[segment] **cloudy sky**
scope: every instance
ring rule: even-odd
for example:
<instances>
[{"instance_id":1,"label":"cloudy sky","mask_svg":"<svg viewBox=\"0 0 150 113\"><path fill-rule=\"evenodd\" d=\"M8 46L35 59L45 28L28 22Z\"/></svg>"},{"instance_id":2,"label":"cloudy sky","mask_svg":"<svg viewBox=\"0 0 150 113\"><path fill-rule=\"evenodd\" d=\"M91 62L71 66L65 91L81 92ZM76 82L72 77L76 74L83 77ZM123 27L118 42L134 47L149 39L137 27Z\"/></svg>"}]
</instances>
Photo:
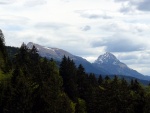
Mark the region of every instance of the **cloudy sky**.
<instances>
[{"instance_id":1,"label":"cloudy sky","mask_svg":"<svg viewBox=\"0 0 150 113\"><path fill-rule=\"evenodd\" d=\"M110 52L117 56L119 60L125 63L130 67L146 75L150 75L150 0L0 0L0 27L5 35L5 39L6 45L19 47L24 41L25 43L32 42L36 43L50 47L55 47L63 49L68 51L75 55L81 56L92 62L100 55L106 52Z\"/></svg>"}]
</instances>

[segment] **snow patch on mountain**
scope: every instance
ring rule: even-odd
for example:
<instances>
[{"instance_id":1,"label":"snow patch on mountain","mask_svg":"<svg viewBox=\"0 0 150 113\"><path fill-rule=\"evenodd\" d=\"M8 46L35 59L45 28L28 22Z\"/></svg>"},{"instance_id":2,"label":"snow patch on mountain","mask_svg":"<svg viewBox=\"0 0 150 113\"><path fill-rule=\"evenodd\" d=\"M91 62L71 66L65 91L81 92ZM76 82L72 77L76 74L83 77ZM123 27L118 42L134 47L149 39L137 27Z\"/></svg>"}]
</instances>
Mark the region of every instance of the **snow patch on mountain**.
<instances>
[{"instance_id":1,"label":"snow patch on mountain","mask_svg":"<svg viewBox=\"0 0 150 113\"><path fill-rule=\"evenodd\" d=\"M85 69L86 72L91 73L99 74L103 74L103 75L107 73L102 70L96 68L89 62L85 59L81 57L73 55L70 53L64 50L58 48L54 48L42 46L38 44L32 43L34 42L29 42L27 45L28 48L31 49L32 49L33 45L37 48L38 52L41 57L45 57L49 59L53 58L55 61L59 61L60 62L64 56L68 57L73 60L74 60L75 64L78 66L80 64L82 64Z\"/></svg>"},{"instance_id":2,"label":"snow patch on mountain","mask_svg":"<svg viewBox=\"0 0 150 113\"><path fill-rule=\"evenodd\" d=\"M27 46L30 50L34 45L36 47L40 56L45 57L50 59L51 58L56 59L54 60L59 60L60 61L64 56L65 54L66 57L70 57L71 59L75 59L74 55L73 55L68 52L61 49L48 47L42 46L38 44L32 43L34 42L29 42L27 45Z\"/></svg>"},{"instance_id":3,"label":"snow patch on mountain","mask_svg":"<svg viewBox=\"0 0 150 113\"><path fill-rule=\"evenodd\" d=\"M123 75L130 76L140 78L144 77L143 76L143 75L134 70L130 68L125 64L119 61L112 53L108 52L104 53L106 54L100 55L97 59L93 64L96 68L105 70L106 71L113 75Z\"/></svg>"},{"instance_id":4,"label":"snow patch on mountain","mask_svg":"<svg viewBox=\"0 0 150 113\"><path fill-rule=\"evenodd\" d=\"M111 53L107 52L104 54L99 56L97 60L92 64L85 59L84 59L81 57L76 56L66 51L61 49L48 47L42 46L38 44L32 43L34 42L29 42L27 45L27 46L30 50L33 46L33 45L37 48L38 52L41 57L45 57L49 59L53 58L53 59L57 61L61 61L64 56L68 57L74 61L77 66L80 64L82 64L85 68L86 72L93 73L98 74L96 75L100 74L107 75L105 74L112 75L122 75L135 77L139 78L143 78L143 75L134 70L130 68L125 64L121 62Z\"/></svg>"},{"instance_id":5,"label":"snow patch on mountain","mask_svg":"<svg viewBox=\"0 0 150 113\"><path fill-rule=\"evenodd\" d=\"M107 52L104 54L99 56L98 58L94 63L102 64L109 63L115 65L119 64L120 62L114 55L108 52Z\"/></svg>"}]
</instances>

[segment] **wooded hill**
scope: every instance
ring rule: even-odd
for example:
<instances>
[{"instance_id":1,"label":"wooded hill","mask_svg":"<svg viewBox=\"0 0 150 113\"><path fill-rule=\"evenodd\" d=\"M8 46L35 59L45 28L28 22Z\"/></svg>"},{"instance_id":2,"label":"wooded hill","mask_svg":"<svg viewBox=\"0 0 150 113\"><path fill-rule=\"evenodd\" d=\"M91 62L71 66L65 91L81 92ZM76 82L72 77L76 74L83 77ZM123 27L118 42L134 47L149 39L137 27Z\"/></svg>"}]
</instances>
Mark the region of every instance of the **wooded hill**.
<instances>
[{"instance_id":1,"label":"wooded hill","mask_svg":"<svg viewBox=\"0 0 150 113\"><path fill-rule=\"evenodd\" d=\"M1 31L0 40L0 113L150 113L150 86L142 86L137 80L133 80L129 83L124 79L119 79L116 75L112 80L107 76L104 78L101 76L97 79L94 74L87 74L84 69L83 65L76 66L73 60L64 56L59 66L58 67L53 59L49 60L42 58L38 55L37 50L33 45L33 49L28 49L26 45L22 44L17 53L10 59L7 54L3 35Z\"/></svg>"}]
</instances>

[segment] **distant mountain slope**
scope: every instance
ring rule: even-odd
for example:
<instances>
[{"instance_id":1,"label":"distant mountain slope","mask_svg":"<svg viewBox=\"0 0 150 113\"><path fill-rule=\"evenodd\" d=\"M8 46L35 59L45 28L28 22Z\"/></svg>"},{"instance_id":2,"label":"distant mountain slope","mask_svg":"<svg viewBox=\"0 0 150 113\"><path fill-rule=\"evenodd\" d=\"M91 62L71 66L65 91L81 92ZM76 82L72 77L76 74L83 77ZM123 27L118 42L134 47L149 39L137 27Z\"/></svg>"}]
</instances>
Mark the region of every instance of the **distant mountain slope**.
<instances>
[{"instance_id":1,"label":"distant mountain slope","mask_svg":"<svg viewBox=\"0 0 150 113\"><path fill-rule=\"evenodd\" d=\"M37 49L38 49L40 56L45 57L49 59L52 58L57 61L60 62L61 60L64 56L69 57L74 61L77 66L80 64L82 64L84 67L87 73L94 73L97 75L95 76L104 75L108 75L112 76L114 75L121 76L125 77L126 75L128 79L128 77L133 77L144 80L149 80L150 82L150 76L145 76L130 68L125 64L119 61L113 54L109 53L108 52L103 55L100 55L96 61L92 64L86 60L81 57L73 55L70 53L64 50L56 48L50 48L42 46L41 45L30 42L26 45L31 49L34 44ZM19 50L19 48L15 47L6 46L7 52L10 59L12 59L14 56Z\"/></svg>"},{"instance_id":2,"label":"distant mountain slope","mask_svg":"<svg viewBox=\"0 0 150 113\"><path fill-rule=\"evenodd\" d=\"M149 79L150 81L150 77L146 76L143 75L135 70L134 70L130 68L125 64L121 62L112 54L108 52L107 52L104 54L99 56L98 58L93 64L96 68L105 70L106 71L110 73L108 74L115 75L122 75L134 77L141 79L145 79L145 80Z\"/></svg>"},{"instance_id":3,"label":"distant mountain slope","mask_svg":"<svg viewBox=\"0 0 150 113\"><path fill-rule=\"evenodd\" d=\"M91 73L102 74L106 74L108 73L100 69L95 68L92 64L85 59L84 59L81 57L73 55L70 53L64 50L56 48L53 48L42 46L38 44L32 43L34 42L29 42L27 45L27 47L31 49L33 46L34 45L37 49L40 56L45 57L49 59L53 58L53 59L57 61L61 61L65 54L66 57L68 57L74 61L77 66L80 64L82 64L86 71L86 72Z\"/></svg>"},{"instance_id":4,"label":"distant mountain slope","mask_svg":"<svg viewBox=\"0 0 150 113\"><path fill-rule=\"evenodd\" d=\"M80 57L76 58L79 60L76 60L76 64L79 65L80 64L84 64L84 68L85 66L86 68L89 72L93 72L93 73L97 72L97 75L96 76L98 77L100 73L100 70L94 69L93 70L93 65L89 64L90 63L85 60L81 60L83 59ZM6 46L7 52L10 59L13 59L15 54L18 54L16 53L20 50L19 49L18 47L14 47ZM148 85L150 82L150 77L148 76L144 76L144 77L143 81L142 79L137 79L139 82L145 85ZM136 77L126 76L120 75L122 76L118 75L116 75L120 78L123 78L127 80L129 83L131 80L132 79L136 79ZM102 75L103 77L103 78L107 75L111 78L112 78L115 76L108 73L110 72L105 72L107 71L103 72L104 73L106 73Z\"/></svg>"}]
</instances>

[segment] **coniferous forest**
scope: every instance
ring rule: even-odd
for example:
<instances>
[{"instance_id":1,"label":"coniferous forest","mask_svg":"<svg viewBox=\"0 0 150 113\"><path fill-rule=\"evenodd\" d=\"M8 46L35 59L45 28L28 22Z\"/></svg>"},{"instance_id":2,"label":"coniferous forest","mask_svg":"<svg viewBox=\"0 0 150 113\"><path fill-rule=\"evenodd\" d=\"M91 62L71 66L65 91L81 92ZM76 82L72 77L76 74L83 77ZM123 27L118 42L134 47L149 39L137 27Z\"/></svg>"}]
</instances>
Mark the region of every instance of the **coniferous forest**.
<instances>
[{"instance_id":1,"label":"coniferous forest","mask_svg":"<svg viewBox=\"0 0 150 113\"><path fill-rule=\"evenodd\" d=\"M82 65L76 66L73 60L64 56L59 66L55 64L57 63L53 59L49 60L45 58L42 58L38 55L37 50L33 45L33 49L28 49L25 44L20 47L18 53L10 57L7 51L6 51L4 35L0 33L0 113L150 113L150 86L144 86L136 80L132 80L128 82L124 79L120 79L116 76L111 80L108 75L105 78L100 75L97 79L94 74L90 74L86 73Z\"/></svg>"}]
</instances>

